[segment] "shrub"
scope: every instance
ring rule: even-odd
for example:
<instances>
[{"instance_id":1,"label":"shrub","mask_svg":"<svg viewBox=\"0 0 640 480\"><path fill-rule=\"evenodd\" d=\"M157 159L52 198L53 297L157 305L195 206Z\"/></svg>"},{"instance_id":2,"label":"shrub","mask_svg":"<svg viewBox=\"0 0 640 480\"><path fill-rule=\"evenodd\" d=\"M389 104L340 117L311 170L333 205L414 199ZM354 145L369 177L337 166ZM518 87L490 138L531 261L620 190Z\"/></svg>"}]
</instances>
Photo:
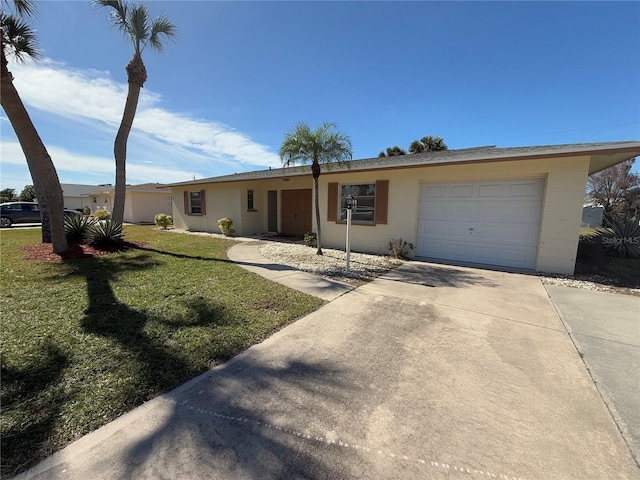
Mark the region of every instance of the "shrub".
<instances>
[{"instance_id":1,"label":"shrub","mask_svg":"<svg viewBox=\"0 0 640 480\"><path fill-rule=\"evenodd\" d=\"M414 250L415 246L411 243L407 242L400 238L401 239L390 239L389 244L390 256L397 259L408 259L410 252Z\"/></svg>"},{"instance_id":2,"label":"shrub","mask_svg":"<svg viewBox=\"0 0 640 480\"><path fill-rule=\"evenodd\" d=\"M94 215L94 217L98 220L107 220L111 218L111 214L105 210L98 210Z\"/></svg>"},{"instance_id":3,"label":"shrub","mask_svg":"<svg viewBox=\"0 0 640 480\"><path fill-rule=\"evenodd\" d=\"M602 243L609 252L617 256L623 257L640 258L640 224L638 219L633 217L629 217L612 220L608 229L601 228L596 231L594 238L602 242Z\"/></svg>"},{"instance_id":4,"label":"shrub","mask_svg":"<svg viewBox=\"0 0 640 480\"><path fill-rule=\"evenodd\" d=\"M317 245L317 234L314 232L306 232L304 236L304 244L310 247L316 247Z\"/></svg>"},{"instance_id":5,"label":"shrub","mask_svg":"<svg viewBox=\"0 0 640 480\"><path fill-rule=\"evenodd\" d=\"M160 214L155 215L154 220L155 224L163 229L167 230L167 227L173 224L172 216L162 213L158 213Z\"/></svg>"},{"instance_id":6,"label":"shrub","mask_svg":"<svg viewBox=\"0 0 640 480\"><path fill-rule=\"evenodd\" d=\"M82 211L83 215L85 215L87 216L91 215L91 208L89 206L85 206Z\"/></svg>"},{"instance_id":7,"label":"shrub","mask_svg":"<svg viewBox=\"0 0 640 480\"><path fill-rule=\"evenodd\" d=\"M222 233L226 236L230 236L234 234L235 233L235 229L233 227L233 222L230 218L226 217L225 217L218 220L218 226Z\"/></svg>"},{"instance_id":8,"label":"shrub","mask_svg":"<svg viewBox=\"0 0 640 480\"><path fill-rule=\"evenodd\" d=\"M81 242L85 240L91 228L96 221L96 220L88 216L86 216L81 213L76 213L78 214L65 216L64 224L65 232L68 240L74 242Z\"/></svg>"},{"instance_id":9,"label":"shrub","mask_svg":"<svg viewBox=\"0 0 640 480\"><path fill-rule=\"evenodd\" d=\"M88 231L87 236L88 243L95 246L105 246L121 242L123 238L122 224L115 222L109 218L110 219L95 222Z\"/></svg>"}]
</instances>

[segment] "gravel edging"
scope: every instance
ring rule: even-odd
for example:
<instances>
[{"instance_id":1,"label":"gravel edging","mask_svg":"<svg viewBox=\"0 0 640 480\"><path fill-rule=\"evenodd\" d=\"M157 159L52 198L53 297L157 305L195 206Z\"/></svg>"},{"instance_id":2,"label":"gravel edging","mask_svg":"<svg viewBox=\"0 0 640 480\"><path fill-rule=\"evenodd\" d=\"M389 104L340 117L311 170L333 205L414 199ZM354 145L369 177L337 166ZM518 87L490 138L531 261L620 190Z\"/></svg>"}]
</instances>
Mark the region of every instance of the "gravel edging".
<instances>
[{"instance_id":1,"label":"gravel edging","mask_svg":"<svg viewBox=\"0 0 640 480\"><path fill-rule=\"evenodd\" d=\"M292 267L299 270L320 275L335 280L354 285L360 285L386 272L403 264L402 261L386 256L357 253L351 252L350 257L350 271L346 274L346 251L323 248L323 255L316 255L316 249L308 246L294 243L283 243L269 242L259 247L260 254L274 262Z\"/></svg>"}]
</instances>

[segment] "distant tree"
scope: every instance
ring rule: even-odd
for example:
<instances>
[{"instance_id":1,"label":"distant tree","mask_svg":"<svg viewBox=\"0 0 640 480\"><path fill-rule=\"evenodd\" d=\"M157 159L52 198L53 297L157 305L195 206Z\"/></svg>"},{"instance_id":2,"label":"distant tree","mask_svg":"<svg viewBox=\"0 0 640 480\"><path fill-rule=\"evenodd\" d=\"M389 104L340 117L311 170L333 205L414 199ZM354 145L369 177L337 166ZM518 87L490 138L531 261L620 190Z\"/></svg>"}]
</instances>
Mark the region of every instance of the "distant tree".
<instances>
[{"instance_id":1,"label":"distant tree","mask_svg":"<svg viewBox=\"0 0 640 480\"><path fill-rule=\"evenodd\" d=\"M609 224L614 219L631 215L637 215L640 208L640 176L632 171L635 159L631 159L589 176L587 190L588 197L604 207L604 216L605 224Z\"/></svg>"},{"instance_id":2,"label":"distant tree","mask_svg":"<svg viewBox=\"0 0 640 480\"><path fill-rule=\"evenodd\" d=\"M34 186L32 185L26 185L21 192L18 197L20 201L24 201L29 202L34 201L37 197Z\"/></svg>"},{"instance_id":3,"label":"distant tree","mask_svg":"<svg viewBox=\"0 0 640 480\"><path fill-rule=\"evenodd\" d=\"M332 163L344 164L348 165L352 158L352 146L350 138L337 130L337 124L327 122L313 130L305 122L299 122L295 128L287 132L280 149L280 157L284 166L292 166L299 162L303 164L310 162L314 182L315 198L315 210L317 234L317 255L322 255L321 242L321 228L319 204L319 192L318 179L321 173L321 165L331 168Z\"/></svg>"},{"instance_id":4,"label":"distant tree","mask_svg":"<svg viewBox=\"0 0 640 480\"><path fill-rule=\"evenodd\" d=\"M415 140L410 144L409 148L409 152L412 154L431 151L436 151L447 150L448 148L444 141L441 137L425 136L419 140Z\"/></svg>"},{"instance_id":5,"label":"distant tree","mask_svg":"<svg viewBox=\"0 0 640 480\"><path fill-rule=\"evenodd\" d=\"M14 12L7 12L4 7L9 4L5 0L0 4L1 52L0 73L1 89L0 102L14 130L22 149L36 190L40 206L42 223L42 242L51 243L54 253L61 253L69 249L64 229L63 194L55 167L13 83L13 75L8 68L8 59L13 58L20 61L27 57L36 60L40 58L35 32L26 21L34 16L36 12L34 1L29 0L13 0Z\"/></svg>"},{"instance_id":6,"label":"distant tree","mask_svg":"<svg viewBox=\"0 0 640 480\"><path fill-rule=\"evenodd\" d=\"M406 155L407 152L403 149L396 145L396 146L386 148L386 151L381 151L378 156L379 158L382 157L390 157L395 156Z\"/></svg>"},{"instance_id":7,"label":"distant tree","mask_svg":"<svg viewBox=\"0 0 640 480\"><path fill-rule=\"evenodd\" d=\"M14 197L15 193L15 189L11 188L7 188L0 190L0 203L12 201Z\"/></svg>"},{"instance_id":8,"label":"distant tree","mask_svg":"<svg viewBox=\"0 0 640 480\"><path fill-rule=\"evenodd\" d=\"M114 155L116 167L116 173L113 208L112 214L114 222L123 223L126 189L126 159L128 138L136 112L140 91L147 79L147 71L142 59L142 51L148 46L159 52L164 51L163 38L170 41L176 39L176 28L166 16L162 15L151 21L146 5L130 3L121 0L94 0L94 5L111 9L110 17L112 24L116 27L132 42L134 49L133 57L126 68L128 79L128 92L122 119L114 144Z\"/></svg>"}]
</instances>

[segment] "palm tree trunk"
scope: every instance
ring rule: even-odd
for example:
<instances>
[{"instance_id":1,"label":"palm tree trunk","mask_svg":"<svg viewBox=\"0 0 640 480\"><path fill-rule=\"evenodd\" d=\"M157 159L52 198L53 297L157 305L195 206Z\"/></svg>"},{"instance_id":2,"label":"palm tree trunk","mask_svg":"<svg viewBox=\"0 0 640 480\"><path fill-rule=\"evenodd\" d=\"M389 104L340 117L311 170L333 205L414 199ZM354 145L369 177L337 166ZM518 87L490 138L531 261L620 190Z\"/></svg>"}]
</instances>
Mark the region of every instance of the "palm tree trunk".
<instances>
[{"instance_id":1,"label":"palm tree trunk","mask_svg":"<svg viewBox=\"0 0 640 480\"><path fill-rule=\"evenodd\" d=\"M42 227L42 237L43 243L51 242L55 253L61 253L69 250L64 228L64 203L63 194L55 167L13 83L13 76L8 69L4 49L2 49L1 66L0 74L2 95L0 97L1 104L11 123L24 153L33 182L41 212L43 222Z\"/></svg>"},{"instance_id":2,"label":"palm tree trunk","mask_svg":"<svg viewBox=\"0 0 640 480\"><path fill-rule=\"evenodd\" d=\"M112 216L114 221L118 223L123 223L126 192L126 167L127 145L128 139L136 113L140 91L146 80L147 76L146 69L142 60L140 53L136 52L126 68L128 76L128 93L122 119L114 144L114 155L116 166L116 171L114 200Z\"/></svg>"},{"instance_id":3,"label":"palm tree trunk","mask_svg":"<svg viewBox=\"0 0 640 480\"><path fill-rule=\"evenodd\" d=\"M314 192L315 213L316 219L317 241L317 250L316 255L323 255L321 247L321 228L320 221L319 196L319 184L318 177L314 175Z\"/></svg>"},{"instance_id":4,"label":"palm tree trunk","mask_svg":"<svg viewBox=\"0 0 640 480\"><path fill-rule=\"evenodd\" d=\"M123 222L126 192L126 168L127 146L128 138L130 133L137 108L141 86L129 82L128 87L128 93L122 119L114 144L114 154L116 167L114 200L112 216L114 221L119 223Z\"/></svg>"}]
</instances>

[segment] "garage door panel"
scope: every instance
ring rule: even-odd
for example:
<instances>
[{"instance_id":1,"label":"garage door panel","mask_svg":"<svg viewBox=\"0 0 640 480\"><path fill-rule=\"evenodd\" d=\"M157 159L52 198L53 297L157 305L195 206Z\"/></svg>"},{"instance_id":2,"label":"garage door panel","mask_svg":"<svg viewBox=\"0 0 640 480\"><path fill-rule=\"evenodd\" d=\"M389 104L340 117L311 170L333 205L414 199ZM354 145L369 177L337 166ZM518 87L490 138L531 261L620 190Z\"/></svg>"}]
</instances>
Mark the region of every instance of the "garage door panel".
<instances>
[{"instance_id":1,"label":"garage door panel","mask_svg":"<svg viewBox=\"0 0 640 480\"><path fill-rule=\"evenodd\" d=\"M416 254L420 256L524 268L534 268L536 258L544 179L526 179L524 180L467 182L452 184L426 184L421 186L417 247Z\"/></svg>"}]
</instances>

